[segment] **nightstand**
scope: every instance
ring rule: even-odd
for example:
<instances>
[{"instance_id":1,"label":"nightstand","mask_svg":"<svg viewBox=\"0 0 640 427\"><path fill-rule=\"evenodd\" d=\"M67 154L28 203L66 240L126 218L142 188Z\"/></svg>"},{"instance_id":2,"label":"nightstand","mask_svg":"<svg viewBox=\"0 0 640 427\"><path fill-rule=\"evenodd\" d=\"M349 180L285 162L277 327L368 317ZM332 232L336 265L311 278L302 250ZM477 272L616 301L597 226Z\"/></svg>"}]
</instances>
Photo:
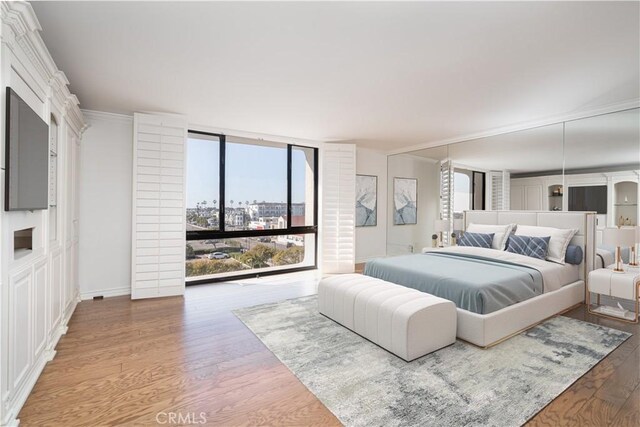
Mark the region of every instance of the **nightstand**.
<instances>
[{"instance_id":1,"label":"nightstand","mask_svg":"<svg viewBox=\"0 0 640 427\"><path fill-rule=\"evenodd\" d=\"M638 323L640 287L640 273L637 269L623 272L615 272L610 269L597 269L590 272L588 278L587 307L589 313L624 321L632 323ZM634 301L635 307L635 312L627 311L622 317L622 313L617 313L606 306L600 304L600 295L604 295ZM596 307L592 309L590 298L592 293L597 294L597 302Z\"/></svg>"}]
</instances>

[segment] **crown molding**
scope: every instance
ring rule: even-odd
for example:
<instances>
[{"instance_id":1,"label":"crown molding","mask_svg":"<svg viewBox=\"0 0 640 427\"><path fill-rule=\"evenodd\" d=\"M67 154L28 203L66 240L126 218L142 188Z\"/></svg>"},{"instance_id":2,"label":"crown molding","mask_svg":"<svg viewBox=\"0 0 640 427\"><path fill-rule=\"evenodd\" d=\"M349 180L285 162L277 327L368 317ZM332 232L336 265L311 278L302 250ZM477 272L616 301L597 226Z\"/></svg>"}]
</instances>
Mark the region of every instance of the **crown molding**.
<instances>
[{"instance_id":1,"label":"crown molding","mask_svg":"<svg viewBox=\"0 0 640 427\"><path fill-rule=\"evenodd\" d=\"M409 146L402 148L387 151L387 155L391 155L408 153L414 151L442 146L510 133L556 124L578 120L605 114L628 110L640 107L640 99L630 99L630 100L575 112L562 115L550 116L546 118L533 121L520 123L476 133Z\"/></svg>"},{"instance_id":2,"label":"crown molding","mask_svg":"<svg viewBox=\"0 0 640 427\"><path fill-rule=\"evenodd\" d=\"M55 104L56 108L67 116L67 120L72 129L80 136L86 127L79 105L79 100L68 88L69 82L65 74L58 69L40 34L42 28L32 7L27 1L1 1L0 6L0 16L3 27L1 35L1 41L27 69L35 71L34 76L39 77L39 85L43 85L51 102Z\"/></svg>"},{"instance_id":3,"label":"crown molding","mask_svg":"<svg viewBox=\"0 0 640 427\"><path fill-rule=\"evenodd\" d=\"M133 123L133 115L122 114L106 112L94 110L84 109L80 109L83 115L88 121L95 120L99 120L120 121L128 123Z\"/></svg>"},{"instance_id":4,"label":"crown molding","mask_svg":"<svg viewBox=\"0 0 640 427\"><path fill-rule=\"evenodd\" d=\"M321 141L275 135L258 133L257 132L243 131L235 129L212 127L214 126L201 125L189 123L189 130L222 134L230 136L275 142L304 146L319 147L324 143L329 141Z\"/></svg>"}]
</instances>

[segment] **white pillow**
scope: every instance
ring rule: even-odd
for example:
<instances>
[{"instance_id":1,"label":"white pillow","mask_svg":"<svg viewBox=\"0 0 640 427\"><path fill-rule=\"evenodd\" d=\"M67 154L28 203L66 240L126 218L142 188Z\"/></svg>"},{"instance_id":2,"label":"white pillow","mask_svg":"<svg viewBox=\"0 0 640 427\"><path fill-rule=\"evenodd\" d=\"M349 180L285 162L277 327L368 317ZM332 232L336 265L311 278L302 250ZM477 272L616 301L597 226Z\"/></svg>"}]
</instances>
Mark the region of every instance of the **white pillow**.
<instances>
[{"instance_id":1,"label":"white pillow","mask_svg":"<svg viewBox=\"0 0 640 427\"><path fill-rule=\"evenodd\" d=\"M565 257L567 248L572 238L578 231L578 229L559 229L551 227L546 227L522 225L517 225L515 235L538 237L550 237L550 240L546 260L565 265Z\"/></svg>"},{"instance_id":2,"label":"white pillow","mask_svg":"<svg viewBox=\"0 0 640 427\"><path fill-rule=\"evenodd\" d=\"M478 224L470 223L465 231L472 233L482 233L487 234L494 233L494 237L492 243L492 248L499 250L504 250L507 242L508 237L511 233L516 224L500 225L494 225Z\"/></svg>"}]
</instances>

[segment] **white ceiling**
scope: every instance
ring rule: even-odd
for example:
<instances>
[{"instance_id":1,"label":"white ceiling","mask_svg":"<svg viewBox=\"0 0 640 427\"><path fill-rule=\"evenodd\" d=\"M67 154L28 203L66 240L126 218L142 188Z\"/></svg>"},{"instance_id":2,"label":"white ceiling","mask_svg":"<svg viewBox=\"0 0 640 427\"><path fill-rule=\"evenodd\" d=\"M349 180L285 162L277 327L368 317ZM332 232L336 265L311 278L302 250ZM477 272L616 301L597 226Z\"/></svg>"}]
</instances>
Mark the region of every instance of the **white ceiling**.
<instances>
[{"instance_id":1,"label":"white ceiling","mask_svg":"<svg viewBox=\"0 0 640 427\"><path fill-rule=\"evenodd\" d=\"M83 108L119 113L138 111L163 111L187 114L190 122L214 127L317 140L351 140L368 147L392 150L456 137L640 99L640 2L552 2L402 3L328 2L324 3L95 2L32 2L43 29L43 38L59 67L66 73Z\"/></svg>"}]
</instances>

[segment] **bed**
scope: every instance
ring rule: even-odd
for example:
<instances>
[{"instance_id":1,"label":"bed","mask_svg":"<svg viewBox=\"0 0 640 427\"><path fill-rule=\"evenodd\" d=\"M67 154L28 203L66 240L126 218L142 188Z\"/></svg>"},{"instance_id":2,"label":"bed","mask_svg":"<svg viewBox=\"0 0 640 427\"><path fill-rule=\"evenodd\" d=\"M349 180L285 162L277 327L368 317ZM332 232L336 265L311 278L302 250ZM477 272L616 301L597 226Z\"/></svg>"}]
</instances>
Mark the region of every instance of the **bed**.
<instances>
[{"instance_id":1,"label":"bed","mask_svg":"<svg viewBox=\"0 0 640 427\"><path fill-rule=\"evenodd\" d=\"M457 305L458 321L457 337L482 347L493 345L552 316L583 302L585 298L585 277L595 264L595 214L583 212L477 211L466 211L464 215L465 230L470 223L497 225L513 224L552 227L565 229L573 228L578 230L570 244L582 246L584 255L581 265L558 264L493 249L462 247L452 247L433 252L369 261L365 267L365 274L395 283L414 288L452 301Z\"/></svg>"},{"instance_id":2,"label":"bed","mask_svg":"<svg viewBox=\"0 0 640 427\"><path fill-rule=\"evenodd\" d=\"M579 281L579 266L568 264L563 265L518 254L487 248L457 246L423 253L374 260L366 264L364 274L425 292L452 301L461 309L480 314L488 314L548 292L559 290L562 286Z\"/></svg>"}]
</instances>

